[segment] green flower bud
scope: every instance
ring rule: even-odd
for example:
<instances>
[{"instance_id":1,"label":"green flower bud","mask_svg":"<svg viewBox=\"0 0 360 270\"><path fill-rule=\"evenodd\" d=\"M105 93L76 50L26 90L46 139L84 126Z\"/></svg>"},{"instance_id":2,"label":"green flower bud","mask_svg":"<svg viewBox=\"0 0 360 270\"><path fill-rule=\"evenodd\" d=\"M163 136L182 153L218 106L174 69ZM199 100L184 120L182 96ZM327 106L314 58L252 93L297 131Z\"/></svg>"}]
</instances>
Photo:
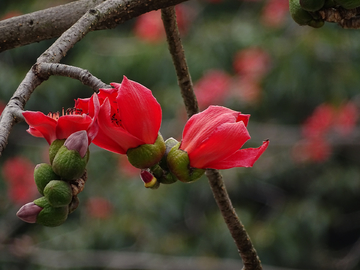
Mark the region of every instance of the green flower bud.
<instances>
[{"instance_id":1,"label":"green flower bud","mask_svg":"<svg viewBox=\"0 0 360 270\"><path fill-rule=\"evenodd\" d=\"M170 170L180 181L185 182L192 182L199 179L204 173L206 171L203 169L194 168L190 167L190 162L188 154L184 151L180 149L179 148L181 143L180 142L172 148L168 154L167 159L168 166Z\"/></svg>"},{"instance_id":2,"label":"green flower bud","mask_svg":"<svg viewBox=\"0 0 360 270\"><path fill-rule=\"evenodd\" d=\"M51 165L56 154L60 148L64 144L65 140L65 139L58 139L54 141L53 141L49 148L49 155L50 163Z\"/></svg>"},{"instance_id":3,"label":"green flower bud","mask_svg":"<svg viewBox=\"0 0 360 270\"><path fill-rule=\"evenodd\" d=\"M325 2L325 0L300 0L300 4L301 8L302 8L307 11L311 11L314 12L319 10L324 6Z\"/></svg>"},{"instance_id":4,"label":"green flower bud","mask_svg":"<svg viewBox=\"0 0 360 270\"><path fill-rule=\"evenodd\" d=\"M62 179L67 180L74 180L82 176L85 170L88 159L88 151L85 157L81 157L78 151L74 150L70 150L64 145L60 147L55 157L52 164L52 168L55 173L59 175Z\"/></svg>"},{"instance_id":5,"label":"green flower bud","mask_svg":"<svg viewBox=\"0 0 360 270\"><path fill-rule=\"evenodd\" d=\"M36 221L36 223L42 225L52 227L58 226L65 222L67 218L68 214L69 211L68 206L60 207L53 207L45 197L42 197L34 201L34 204L42 208L43 208L37 216Z\"/></svg>"},{"instance_id":6,"label":"green flower bud","mask_svg":"<svg viewBox=\"0 0 360 270\"><path fill-rule=\"evenodd\" d=\"M152 166L158 163L161 159L164 154L166 149L164 141L161 135L159 134L154 144L145 144L138 146L139 147L129 149L126 153L129 161L134 167L142 169L150 168Z\"/></svg>"},{"instance_id":7,"label":"green flower bud","mask_svg":"<svg viewBox=\"0 0 360 270\"><path fill-rule=\"evenodd\" d=\"M44 195L44 189L47 184L52 180L59 180L60 176L54 173L52 166L46 163L37 164L34 170L34 180L36 184L38 190L41 195Z\"/></svg>"},{"instance_id":8,"label":"green flower bud","mask_svg":"<svg viewBox=\"0 0 360 270\"><path fill-rule=\"evenodd\" d=\"M64 181L60 180L51 180L46 186L44 190L44 195L47 199L50 204L54 207L58 207L67 206L71 203L72 199L72 190L70 184Z\"/></svg>"},{"instance_id":9,"label":"green flower bud","mask_svg":"<svg viewBox=\"0 0 360 270\"><path fill-rule=\"evenodd\" d=\"M324 21L320 18L315 19L309 12L303 9L300 5L299 0L290 0L289 3L289 7L290 13L294 21L300 25L308 25L315 28L319 28L323 26L324 25Z\"/></svg>"}]
</instances>

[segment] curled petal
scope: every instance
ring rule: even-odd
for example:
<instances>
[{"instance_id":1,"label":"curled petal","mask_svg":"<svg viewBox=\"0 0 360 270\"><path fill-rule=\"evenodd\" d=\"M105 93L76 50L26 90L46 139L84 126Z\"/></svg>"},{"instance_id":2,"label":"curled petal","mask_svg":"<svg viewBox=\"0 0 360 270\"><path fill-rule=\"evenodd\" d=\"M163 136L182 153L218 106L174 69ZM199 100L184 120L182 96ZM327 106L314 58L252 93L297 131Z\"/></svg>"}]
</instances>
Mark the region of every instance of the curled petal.
<instances>
[{"instance_id":1,"label":"curled petal","mask_svg":"<svg viewBox=\"0 0 360 270\"><path fill-rule=\"evenodd\" d=\"M36 134L33 136L39 137L40 133L46 140L50 144L57 138L55 130L56 130L57 121L47 116L41 112L24 111L23 114L25 120L30 127L28 131L31 135Z\"/></svg>"},{"instance_id":2,"label":"curled petal","mask_svg":"<svg viewBox=\"0 0 360 270\"><path fill-rule=\"evenodd\" d=\"M243 115L240 113L224 107L220 106L210 106L209 108L200 113L196 114L189 119L184 128L183 137L182 143L180 148L186 152L190 153L200 146L203 142L209 138L220 125L227 123L235 123L239 121L243 121L246 127L249 116L247 115Z\"/></svg>"},{"instance_id":3,"label":"curled petal","mask_svg":"<svg viewBox=\"0 0 360 270\"><path fill-rule=\"evenodd\" d=\"M124 75L123 81L120 86L116 100L118 104L119 114L123 126L128 132L141 140L146 144L153 144L156 140L160 128L162 115L161 108L150 90L139 83L128 80Z\"/></svg>"},{"instance_id":4,"label":"curled petal","mask_svg":"<svg viewBox=\"0 0 360 270\"><path fill-rule=\"evenodd\" d=\"M208 165L224 159L240 149L246 141L250 139L250 136L243 122L241 121L234 123L226 123L221 125L198 147L192 151L188 152L190 161L190 166L196 168L209 168Z\"/></svg>"},{"instance_id":5,"label":"curled petal","mask_svg":"<svg viewBox=\"0 0 360 270\"><path fill-rule=\"evenodd\" d=\"M251 148L241 149L237 151L233 154L225 159L207 164L207 168L218 169L227 169L235 167L252 167L254 164L267 148L269 143L269 139L263 142L263 143L260 147L256 148Z\"/></svg>"}]
</instances>

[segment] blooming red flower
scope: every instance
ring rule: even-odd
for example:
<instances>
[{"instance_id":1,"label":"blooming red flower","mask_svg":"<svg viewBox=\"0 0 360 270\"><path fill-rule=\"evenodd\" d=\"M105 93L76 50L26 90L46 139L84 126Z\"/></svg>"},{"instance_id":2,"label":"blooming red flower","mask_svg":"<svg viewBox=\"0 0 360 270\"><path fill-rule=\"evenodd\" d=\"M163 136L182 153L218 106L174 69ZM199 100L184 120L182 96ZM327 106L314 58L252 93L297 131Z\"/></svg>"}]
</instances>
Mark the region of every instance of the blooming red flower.
<instances>
[{"instance_id":1,"label":"blooming red flower","mask_svg":"<svg viewBox=\"0 0 360 270\"><path fill-rule=\"evenodd\" d=\"M357 106L351 101L349 101L344 104L338 109L338 112L334 121L335 128L341 135L345 136L350 134L354 129L356 125L357 121L359 117L359 112Z\"/></svg>"},{"instance_id":2,"label":"blooming red flower","mask_svg":"<svg viewBox=\"0 0 360 270\"><path fill-rule=\"evenodd\" d=\"M246 127L248 123L250 115L243 114L221 106L211 106L207 109L191 117L185 125L183 133L183 138L181 142L180 149L186 151L189 157L191 167L202 169L208 168L217 169L228 169L234 167L251 167L266 149L268 145L269 141L264 141L262 145L258 148L254 148L240 149L250 137Z\"/></svg>"},{"instance_id":3,"label":"blooming red flower","mask_svg":"<svg viewBox=\"0 0 360 270\"><path fill-rule=\"evenodd\" d=\"M115 83L110 84L115 88L107 89L101 89L98 95L100 103L100 109L98 117L98 122L99 130L97 135L92 142L102 148L116 153L125 154L128 149L137 147L144 144L155 144L161 124L162 111L160 105L156 100L149 89L136 82L129 80L124 76L123 80L121 84ZM91 117L92 113L91 107L93 107L91 99L78 99L74 107L88 113Z\"/></svg>"},{"instance_id":4,"label":"blooming red flower","mask_svg":"<svg viewBox=\"0 0 360 270\"><path fill-rule=\"evenodd\" d=\"M2 173L6 182L8 186L8 197L12 202L20 205L32 200L33 200L38 192L35 183L34 185L33 170L34 166L31 161L26 158L22 157L15 157L9 159L4 162L2 169Z\"/></svg>"},{"instance_id":5,"label":"blooming red flower","mask_svg":"<svg viewBox=\"0 0 360 270\"><path fill-rule=\"evenodd\" d=\"M95 102L92 102L94 112L91 117L80 110L76 109L70 109L65 112L63 111L61 116L59 112L55 113L50 113L46 115L41 112L26 111L22 113L25 119L25 120L29 126L28 133L36 137L41 137L45 138L50 145L54 140L59 139L65 139L75 132L83 130L87 130L89 139L89 145L97 132L97 128L95 124L97 116L99 109L99 103L95 94L94 96Z\"/></svg>"}]
</instances>

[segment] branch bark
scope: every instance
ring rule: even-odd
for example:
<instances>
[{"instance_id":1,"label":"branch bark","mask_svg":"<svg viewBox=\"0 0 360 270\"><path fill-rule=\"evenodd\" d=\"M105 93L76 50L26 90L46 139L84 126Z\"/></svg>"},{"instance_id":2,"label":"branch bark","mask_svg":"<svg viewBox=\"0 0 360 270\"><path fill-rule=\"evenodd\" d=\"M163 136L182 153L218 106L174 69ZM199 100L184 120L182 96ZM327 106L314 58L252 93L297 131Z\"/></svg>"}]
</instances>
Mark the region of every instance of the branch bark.
<instances>
[{"instance_id":1,"label":"branch bark","mask_svg":"<svg viewBox=\"0 0 360 270\"><path fill-rule=\"evenodd\" d=\"M0 52L44 40L58 37L76 22L89 10L94 8L98 5L105 2L105 0L79 0L63 5L46 9L28 14L7 19L0 22ZM120 1L116 0L112 1L108 0L106 2L112 6L105 15L103 13L98 22L91 27L90 31L107 29L111 29L122 23L147 12L178 4L187 0L140 0L136 1L126 0Z\"/></svg>"},{"instance_id":2,"label":"branch bark","mask_svg":"<svg viewBox=\"0 0 360 270\"><path fill-rule=\"evenodd\" d=\"M360 27L360 17L359 19L360 11L360 7L353 9L345 9L341 7L336 7L338 8L329 8L318 11L321 17L324 21L338 23L342 28L347 29L359 29Z\"/></svg>"},{"instance_id":3,"label":"branch bark","mask_svg":"<svg viewBox=\"0 0 360 270\"><path fill-rule=\"evenodd\" d=\"M249 236L246 231L243 225L240 221L233 207L225 186L225 184L221 175L217 170L207 169L206 172L213 194L226 224L238 248L239 253L243 261L245 270L262 270L261 263L253 246ZM178 81L188 116L189 118L194 114L199 112L197 101L193 88L189 71L186 61L185 55L177 25L175 9L174 7L163 8L161 11L169 48L177 74Z\"/></svg>"},{"instance_id":4,"label":"branch bark","mask_svg":"<svg viewBox=\"0 0 360 270\"><path fill-rule=\"evenodd\" d=\"M56 75L69 77L78 80L85 85L88 86L94 90L94 92L99 92L99 88L111 88L111 86L106 84L96 77L94 76L87 70L72 66L62 64L46 63L40 63L33 66L33 71L37 76L41 77L45 80L47 80L49 76Z\"/></svg>"}]
</instances>

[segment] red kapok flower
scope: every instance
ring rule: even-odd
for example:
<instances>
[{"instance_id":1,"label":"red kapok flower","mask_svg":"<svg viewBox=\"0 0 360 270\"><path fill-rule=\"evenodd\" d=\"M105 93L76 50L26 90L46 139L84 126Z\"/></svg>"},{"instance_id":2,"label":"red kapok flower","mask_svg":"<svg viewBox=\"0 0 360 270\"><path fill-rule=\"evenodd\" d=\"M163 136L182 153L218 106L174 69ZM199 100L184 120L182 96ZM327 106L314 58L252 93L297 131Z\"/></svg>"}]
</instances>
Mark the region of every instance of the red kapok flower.
<instances>
[{"instance_id":1,"label":"red kapok flower","mask_svg":"<svg viewBox=\"0 0 360 270\"><path fill-rule=\"evenodd\" d=\"M126 154L129 149L137 147L144 144L154 144L157 139L159 130L161 125L161 121L162 113L160 105L156 100L149 89L136 82L129 80L124 76L123 80L121 84L115 83L110 84L115 88L109 89L101 89L98 95L101 106L98 117L98 122L99 130L97 135L93 141L94 144L106 150L121 154ZM92 116L92 103L90 99L77 99L75 107Z\"/></svg>"},{"instance_id":2,"label":"red kapok flower","mask_svg":"<svg viewBox=\"0 0 360 270\"><path fill-rule=\"evenodd\" d=\"M269 141L264 141L262 145L258 148L254 148L240 149L250 137L246 127L248 123L250 115L243 114L221 106L210 106L209 108L191 117L186 124L184 128L182 141L179 149L186 151L189 157L191 167L202 169L210 168L215 169L227 169L235 167L251 167L266 149L268 145Z\"/></svg>"},{"instance_id":3,"label":"red kapok flower","mask_svg":"<svg viewBox=\"0 0 360 270\"><path fill-rule=\"evenodd\" d=\"M94 138L97 132L96 120L99 109L99 102L96 95L91 98L96 100L96 102L92 102L94 110L94 112L91 117L80 110L76 109L69 109L65 112L63 111L61 116L58 111L57 113L50 113L46 115L41 112L25 111L23 115L28 125L29 123L29 128L27 132L36 137L42 137L46 139L49 145L54 141L58 139L66 139L72 134L78 131L85 130L88 132L89 142L90 145L92 139Z\"/></svg>"}]
</instances>

